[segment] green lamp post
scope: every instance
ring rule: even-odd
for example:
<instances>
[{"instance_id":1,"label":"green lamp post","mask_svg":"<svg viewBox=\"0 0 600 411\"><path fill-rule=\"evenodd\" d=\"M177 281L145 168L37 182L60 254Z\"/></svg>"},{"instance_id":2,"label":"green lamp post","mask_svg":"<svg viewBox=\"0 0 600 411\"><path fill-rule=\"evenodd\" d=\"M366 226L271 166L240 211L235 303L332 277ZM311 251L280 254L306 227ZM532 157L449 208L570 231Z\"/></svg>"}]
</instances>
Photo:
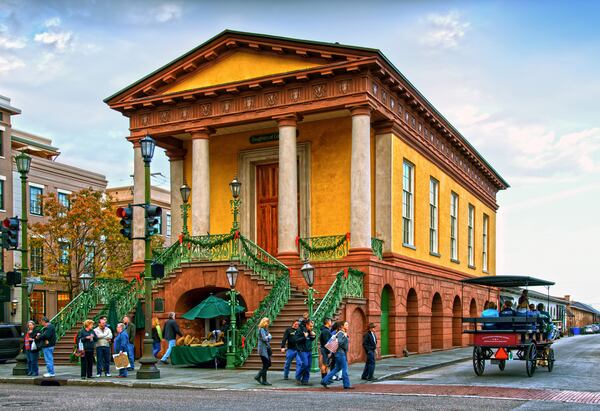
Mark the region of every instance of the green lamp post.
<instances>
[{"instance_id":1,"label":"green lamp post","mask_svg":"<svg viewBox=\"0 0 600 411\"><path fill-rule=\"evenodd\" d=\"M235 369L235 361L237 348L236 343L237 343L236 336L236 308L237 306L235 286L239 272L237 268L232 264L226 271L227 279L230 286L229 297L230 295L230 322L228 343L226 358L226 369Z\"/></svg>"},{"instance_id":2,"label":"green lamp post","mask_svg":"<svg viewBox=\"0 0 600 411\"><path fill-rule=\"evenodd\" d=\"M141 366L136 375L136 379L156 379L160 378L160 372L156 365L157 360L152 354L152 340L151 336L152 318L152 287L151 264L151 238L146 231L144 236L145 244L145 253L144 257L145 267L144 271L145 293L145 332L143 346L143 355L140 360ZM144 163L144 197L145 220L148 220L148 209L150 205L150 165L154 152L156 144L155 140L151 136L147 135L140 140L141 152Z\"/></svg>"},{"instance_id":3,"label":"green lamp post","mask_svg":"<svg viewBox=\"0 0 600 411\"><path fill-rule=\"evenodd\" d=\"M314 313L314 287L313 289L314 281L314 267L306 260L304 264L300 270L308 286L307 295L307 300L306 300L308 307L309 318L314 321L313 315ZM319 352L315 350L317 342L313 342L312 358L311 365L311 372L315 372L318 371L318 355L314 354ZM316 323L315 326L319 326Z\"/></svg>"},{"instance_id":4,"label":"green lamp post","mask_svg":"<svg viewBox=\"0 0 600 411\"><path fill-rule=\"evenodd\" d=\"M22 152L15 157L16 168L20 175L21 181L21 231L22 235L21 254L21 271L22 275L21 284L21 331L23 336L27 329L27 323L29 319L29 297L27 288L28 266L28 243L27 218L28 214L27 205L27 176L30 170L31 162L31 157L24 152ZM23 346L23 349L16 358L17 363L13 370L13 375L27 375L27 361Z\"/></svg>"},{"instance_id":5,"label":"green lamp post","mask_svg":"<svg viewBox=\"0 0 600 411\"><path fill-rule=\"evenodd\" d=\"M189 233L187 224L188 214L190 206L188 202L191 191L191 189L188 185L184 183L180 188L180 192L183 202L181 206L182 218L182 233L184 237L188 237Z\"/></svg>"}]
</instances>

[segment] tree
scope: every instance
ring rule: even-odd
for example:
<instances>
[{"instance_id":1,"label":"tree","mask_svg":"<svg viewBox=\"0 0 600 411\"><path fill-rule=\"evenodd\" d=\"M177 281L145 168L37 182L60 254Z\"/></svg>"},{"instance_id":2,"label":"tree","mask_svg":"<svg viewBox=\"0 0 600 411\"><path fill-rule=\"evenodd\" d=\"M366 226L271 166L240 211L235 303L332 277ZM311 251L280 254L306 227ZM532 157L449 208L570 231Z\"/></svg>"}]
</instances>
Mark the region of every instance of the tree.
<instances>
[{"instance_id":1,"label":"tree","mask_svg":"<svg viewBox=\"0 0 600 411\"><path fill-rule=\"evenodd\" d=\"M122 276L124 270L131 261L132 243L120 234L121 226L109 199L104 193L89 188L70 195L68 204L59 201L54 193L42 197L44 214L47 218L47 222L37 223L31 226L30 244L32 248L40 246L43 250L43 258L44 272L41 277L51 281L57 279L66 286L71 299L75 289L79 287L79 276L86 271L96 277L108 277L117 278Z\"/></svg>"}]
</instances>

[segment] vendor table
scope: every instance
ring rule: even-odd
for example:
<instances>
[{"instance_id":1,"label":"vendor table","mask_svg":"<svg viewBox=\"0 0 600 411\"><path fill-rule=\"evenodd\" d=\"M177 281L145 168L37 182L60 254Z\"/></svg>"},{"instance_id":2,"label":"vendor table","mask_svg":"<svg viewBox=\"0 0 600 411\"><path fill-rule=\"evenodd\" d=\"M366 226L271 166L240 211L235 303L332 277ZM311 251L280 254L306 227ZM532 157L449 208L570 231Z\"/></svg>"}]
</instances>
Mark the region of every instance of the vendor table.
<instances>
[{"instance_id":1,"label":"vendor table","mask_svg":"<svg viewBox=\"0 0 600 411\"><path fill-rule=\"evenodd\" d=\"M216 358L224 358L227 351L225 344L220 346L209 346L201 347L179 346L173 347L170 358L173 365L200 365L212 361Z\"/></svg>"}]
</instances>

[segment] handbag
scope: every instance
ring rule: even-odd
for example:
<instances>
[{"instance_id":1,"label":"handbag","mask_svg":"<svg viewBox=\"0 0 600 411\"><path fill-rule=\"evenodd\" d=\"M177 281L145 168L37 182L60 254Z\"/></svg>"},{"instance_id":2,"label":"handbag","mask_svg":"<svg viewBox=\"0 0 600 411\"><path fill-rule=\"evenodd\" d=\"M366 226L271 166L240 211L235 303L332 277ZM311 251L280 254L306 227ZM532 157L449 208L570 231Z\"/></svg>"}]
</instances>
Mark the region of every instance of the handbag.
<instances>
[{"instance_id":1,"label":"handbag","mask_svg":"<svg viewBox=\"0 0 600 411\"><path fill-rule=\"evenodd\" d=\"M337 337L337 335L333 335L325 345L325 348L329 350L332 353L336 353L338 349L339 343Z\"/></svg>"},{"instance_id":2,"label":"handbag","mask_svg":"<svg viewBox=\"0 0 600 411\"><path fill-rule=\"evenodd\" d=\"M38 349L37 345L34 339L31 343L30 350L33 351L37 351Z\"/></svg>"},{"instance_id":3,"label":"handbag","mask_svg":"<svg viewBox=\"0 0 600 411\"><path fill-rule=\"evenodd\" d=\"M74 351L74 355L78 357L83 357L85 356L85 352L82 340L79 340L78 344Z\"/></svg>"},{"instance_id":4,"label":"handbag","mask_svg":"<svg viewBox=\"0 0 600 411\"><path fill-rule=\"evenodd\" d=\"M270 358L272 355L272 350L270 346L267 346L267 353Z\"/></svg>"}]
</instances>

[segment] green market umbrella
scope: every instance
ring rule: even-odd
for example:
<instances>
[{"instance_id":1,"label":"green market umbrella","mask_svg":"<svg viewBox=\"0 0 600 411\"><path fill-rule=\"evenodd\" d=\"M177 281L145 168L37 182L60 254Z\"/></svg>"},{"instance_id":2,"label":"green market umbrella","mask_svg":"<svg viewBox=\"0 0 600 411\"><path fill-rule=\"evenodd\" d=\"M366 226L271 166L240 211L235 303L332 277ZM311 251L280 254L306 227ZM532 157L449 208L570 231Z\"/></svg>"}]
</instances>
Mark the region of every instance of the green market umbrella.
<instances>
[{"instance_id":1,"label":"green market umbrella","mask_svg":"<svg viewBox=\"0 0 600 411\"><path fill-rule=\"evenodd\" d=\"M111 300L109 304L108 314L107 319L109 327L112 329L113 333L116 332L116 327L119 322L119 320L116 309L116 304L115 300Z\"/></svg>"},{"instance_id":2,"label":"green market umbrella","mask_svg":"<svg viewBox=\"0 0 600 411\"><path fill-rule=\"evenodd\" d=\"M136 329L144 329L145 327L145 316L141 301L139 299L136 305L134 324Z\"/></svg>"},{"instance_id":3,"label":"green market umbrella","mask_svg":"<svg viewBox=\"0 0 600 411\"><path fill-rule=\"evenodd\" d=\"M230 307L229 302L217 297L210 295L209 297L183 315L182 317L189 320L193 320L199 318L209 319L221 316L226 316L230 315ZM238 304L235 311L239 313L242 312L246 309Z\"/></svg>"}]
</instances>

